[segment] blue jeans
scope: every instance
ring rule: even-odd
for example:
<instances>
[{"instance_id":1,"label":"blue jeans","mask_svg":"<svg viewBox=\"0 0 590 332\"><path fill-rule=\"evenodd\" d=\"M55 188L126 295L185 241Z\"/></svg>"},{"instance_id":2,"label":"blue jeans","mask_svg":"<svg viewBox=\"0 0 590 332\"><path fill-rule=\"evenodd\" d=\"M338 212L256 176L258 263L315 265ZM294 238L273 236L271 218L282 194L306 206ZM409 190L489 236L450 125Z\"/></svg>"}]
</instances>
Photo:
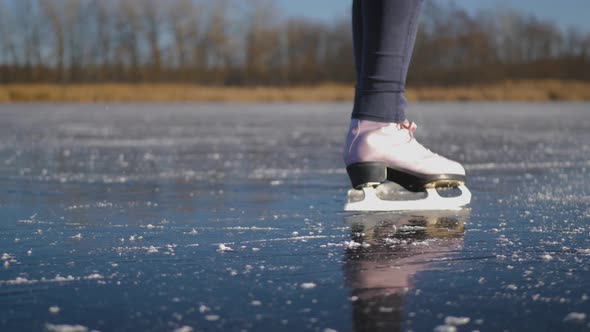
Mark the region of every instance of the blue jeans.
<instances>
[{"instance_id":1,"label":"blue jeans","mask_svg":"<svg viewBox=\"0 0 590 332\"><path fill-rule=\"evenodd\" d=\"M406 78L417 32L419 15L423 0L353 0L352 17L354 52L356 77L355 98L352 118L382 122L394 122L399 123L406 120L405 109L407 104L404 94Z\"/></svg>"}]
</instances>

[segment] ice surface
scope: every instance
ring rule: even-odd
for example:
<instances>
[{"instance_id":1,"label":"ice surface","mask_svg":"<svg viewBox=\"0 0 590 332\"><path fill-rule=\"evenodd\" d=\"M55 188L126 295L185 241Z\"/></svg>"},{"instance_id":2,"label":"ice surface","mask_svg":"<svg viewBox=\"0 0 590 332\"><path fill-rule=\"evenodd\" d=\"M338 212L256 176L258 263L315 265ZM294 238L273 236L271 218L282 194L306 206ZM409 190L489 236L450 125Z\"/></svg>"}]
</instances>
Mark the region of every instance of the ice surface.
<instances>
[{"instance_id":1,"label":"ice surface","mask_svg":"<svg viewBox=\"0 0 590 332\"><path fill-rule=\"evenodd\" d=\"M590 264L590 123L588 103L514 104L412 104L408 115L421 125L415 136L432 150L464 163L473 200L468 210L450 212L378 213L349 214L341 210L349 184L341 159L341 147L349 119L350 104L294 105L0 105L0 212L0 331L124 330L129 331L331 331L372 330L454 331L551 330L582 331L588 328ZM403 197L412 195L391 184L379 194Z\"/></svg>"}]
</instances>

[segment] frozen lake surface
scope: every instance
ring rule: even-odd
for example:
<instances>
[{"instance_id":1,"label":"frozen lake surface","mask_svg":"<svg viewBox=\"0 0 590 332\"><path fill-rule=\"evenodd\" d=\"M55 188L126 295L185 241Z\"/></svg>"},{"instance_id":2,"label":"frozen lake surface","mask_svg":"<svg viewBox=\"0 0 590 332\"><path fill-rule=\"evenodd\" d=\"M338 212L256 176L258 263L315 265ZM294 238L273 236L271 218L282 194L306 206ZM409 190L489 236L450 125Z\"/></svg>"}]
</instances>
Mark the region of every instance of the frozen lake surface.
<instances>
[{"instance_id":1,"label":"frozen lake surface","mask_svg":"<svg viewBox=\"0 0 590 332\"><path fill-rule=\"evenodd\" d=\"M0 105L0 325L1 331L323 331L474 331L588 331L590 321L590 104L489 104L468 103L462 104L414 104L409 116L420 125L415 136L429 148L464 163L473 197L471 208L456 212L365 214L343 213L342 207L349 185L341 160L341 148L350 112L349 104L225 105Z\"/></svg>"}]
</instances>

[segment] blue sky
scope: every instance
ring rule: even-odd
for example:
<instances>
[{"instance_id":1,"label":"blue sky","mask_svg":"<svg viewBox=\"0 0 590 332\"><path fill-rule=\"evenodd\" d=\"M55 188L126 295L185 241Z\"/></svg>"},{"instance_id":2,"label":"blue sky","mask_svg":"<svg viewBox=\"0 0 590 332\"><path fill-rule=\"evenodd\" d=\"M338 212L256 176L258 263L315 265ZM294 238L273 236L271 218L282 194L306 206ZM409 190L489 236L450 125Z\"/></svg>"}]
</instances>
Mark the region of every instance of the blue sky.
<instances>
[{"instance_id":1,"label":"blue sky","mask_svg":"<svg viewBox=\"0 0 590 332\"><path fill-rule=\"evenodd\" d=\"M590 32L590 0L518 0L514 1L502 0L429 0L444 4L452 1L459 6L465 8L468 12L473 13L481 9L492 8L499 6L512 8L520 12L537 16L538 18L547 19L557 23L560 27L565 28L572 26L576 27L583 31ZM351 0L279 0L278 2L286 16L304 16L317 19L328 20L346 15L350 9Z\"/></svg>"}]
</instances>

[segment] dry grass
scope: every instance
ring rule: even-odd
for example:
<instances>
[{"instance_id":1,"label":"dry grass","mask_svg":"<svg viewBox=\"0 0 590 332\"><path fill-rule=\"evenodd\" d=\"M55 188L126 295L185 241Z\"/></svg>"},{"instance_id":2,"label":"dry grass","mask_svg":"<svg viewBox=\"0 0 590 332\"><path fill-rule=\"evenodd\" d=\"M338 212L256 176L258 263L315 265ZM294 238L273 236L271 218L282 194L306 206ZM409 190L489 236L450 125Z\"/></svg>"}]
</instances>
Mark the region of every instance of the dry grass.
<instances>
[{"instance_id":1,"label":"dry grass","mask_svg":"<svg viewBox=\"0 0 590 332\"><path fill-rule=\"evenodd\" d=\"M171 84L141 84L137 85L123 84L87 84L83 85L0 85L0 102L37 102L41 101L52 102L187 102L191 101L198 102L284 102L307 101L312 102L335 101L347 101L352 99L352 87L337 85L327 85L304 87L226 87Z\"/></svg>"},{"instance_id":2,"label":"dry grass","mask_svg":"<svg viewBox=\"0 0 590 332\"><path fill-rule=\"evenodd\" d=\"M174 84L95 84L73 85L55 85L36 84L32 85L0 85L0 102L199 102L312 102L351 101L353 97L353 86L331 84L297 87L220 87ZM434 87L409 89L407 93L408 99L415 101L521 101L590 100L590 82L540 80L536 81L508 81L496 84L459 87Z\"/></svg>"},{"instance_id":3,"label":"dry grass","mask_svg":"<svg viewBox=\"0 0 590 332\"><path fill-rule=\"evenodd\" d=\"M507 81L497 84L447 88L441 87L420 88L408 90L408 96L410 100L435 101L557 101L561 100L566 101L586 101L590 100L590 82L549 80L538 80L534 81Z\"/></svg>"}]
</instances>

